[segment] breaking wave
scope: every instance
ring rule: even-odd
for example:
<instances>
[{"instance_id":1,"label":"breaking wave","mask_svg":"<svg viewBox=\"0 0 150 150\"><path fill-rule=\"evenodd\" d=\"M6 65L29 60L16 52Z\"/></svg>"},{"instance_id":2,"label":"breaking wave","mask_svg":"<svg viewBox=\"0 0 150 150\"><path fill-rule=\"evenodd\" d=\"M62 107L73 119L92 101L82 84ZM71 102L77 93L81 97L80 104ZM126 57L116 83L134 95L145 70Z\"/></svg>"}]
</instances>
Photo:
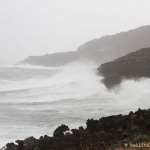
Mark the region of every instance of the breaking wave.
<instances>
[{"instance_id":1,"label":"breaking wave","mask_svg":"<svg viewBox=\"0 0 150 150\"><path fill-rule=\"evenodd\" d=\"M71 129L82 125L85 126L85 123L88 118L98 118L109 115L118 114L126 114L130 111L133 111L139 108L148 108L150 105L149 96L150 98L150 79L142 79L138 81L129 80L123 81L119 87L110 91L101 83L102 77L97 75L97 67L94 63L84 62L74 62L74 63L64 66L56 68L49 67L33 66L1 66L0 69L0 131L0 147L4 146L7 142L11 142L17 139L23 139L30 136L38 137L45 134L51 135L56 127L63 123L69 125Z\"/></svg>"}]
</instances>

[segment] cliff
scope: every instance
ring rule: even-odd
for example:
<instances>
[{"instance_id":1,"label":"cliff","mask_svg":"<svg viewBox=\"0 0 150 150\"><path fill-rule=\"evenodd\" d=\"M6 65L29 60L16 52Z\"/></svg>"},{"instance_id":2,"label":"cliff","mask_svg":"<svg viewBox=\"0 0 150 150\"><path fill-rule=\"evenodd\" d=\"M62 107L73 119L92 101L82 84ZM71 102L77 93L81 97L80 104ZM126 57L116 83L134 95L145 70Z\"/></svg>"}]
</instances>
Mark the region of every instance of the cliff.
<instances>
[{"instance_id":1,"label":"cliff","mask_svg":"<svg viewBox=\"0 0 150 150\"><path fill-rule=\"evenodd\" d=\"M144 48L134 52L130 53L113 61L102 64L98 69L99 74L103 76L104 76L103 82L106 86L107 88L111 88L116 85L121 83L122 79L138 79L143 77L148 78L150 77L150 48Z\"/></svg>"},{"instance_id":2,"label":"cliff","mask_svg":"<svg viewBox=\"0 0 150 150\"><path fill-rule=\"evenodd\" d=\"M95 39L88 42L79 47L77 51L71 52L64 52L60 53L48 54L41 56L31 56L19 63L26 64L38 65L51 66L61 66L71 62L74 61L81 59L85 59L90 61L94 61L99 65L106 62L110 61L116 58L124 55L130 52L132 52L138 49L146 47L150 47L150 26L145 26L135 29L131 30L127 32L123 32L113 35L104 36L98 39Z\"/></svg>"},{"instance_id":3,"label":"cliff","mask_svg":"<svg viewBox=\"0 0 150 150\"><path fill-rule=\"evenodd\" d=\"M71 130L72 134L68 132L64 133L65 131L69 131L69 127L65 125L62 125L57 128L54 132L53 137L46 136L48 135L42 136L38 139L34 138L35 137L30 137L24 140L17 140L16 143L18 144L10 143L7 144L5 149L8 150L108 150L120 148L124 149L126 147L130 148L130 144L134 145L136 144L148 142L150 142L150 109L146 110L143 110L139 109L139 110L135 112L136 113L131 112L127 115L120 115L104 117L98 120L90 119L92 120L87 120L86 125L88 126L84 129L83 127L79 127L79 129L73 129ZM147 145L145 145L150 147L150 144L147 143Z\"/></svg>"}]
</instances>

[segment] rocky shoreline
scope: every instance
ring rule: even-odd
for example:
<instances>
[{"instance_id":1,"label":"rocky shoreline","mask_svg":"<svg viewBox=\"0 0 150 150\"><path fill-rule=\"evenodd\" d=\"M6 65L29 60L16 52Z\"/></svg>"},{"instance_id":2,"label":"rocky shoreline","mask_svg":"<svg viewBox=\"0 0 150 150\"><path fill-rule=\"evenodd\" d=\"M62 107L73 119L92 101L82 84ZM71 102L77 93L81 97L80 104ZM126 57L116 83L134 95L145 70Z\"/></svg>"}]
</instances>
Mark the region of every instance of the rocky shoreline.
<instances>
[{"instance_id":1,"label":"rocky shoreline","mask_svg":"<svg viewBox=\"0 0 150 150\"><path fill-rule=\"evenodd\" d=\"M124 148L130 144L128 143L137 144L143 142L149 142L150 140L150 109L144 110L139 109L135 112L131 112L127 115L116 115L105 117L100 118L102 119L97 120L91 119L86 122L87 128L79 127L79 129L72 129L71 131L67 125L62 125L57 128L54 132L52 137L46 135L42 136L38 139L34 138L35 137L30 137L24 140L17 140L16 143L17 144L11 143L6 144L6 148L2 149L9 150L108 150L120 148Z\"/></svg>"}]
</instances>

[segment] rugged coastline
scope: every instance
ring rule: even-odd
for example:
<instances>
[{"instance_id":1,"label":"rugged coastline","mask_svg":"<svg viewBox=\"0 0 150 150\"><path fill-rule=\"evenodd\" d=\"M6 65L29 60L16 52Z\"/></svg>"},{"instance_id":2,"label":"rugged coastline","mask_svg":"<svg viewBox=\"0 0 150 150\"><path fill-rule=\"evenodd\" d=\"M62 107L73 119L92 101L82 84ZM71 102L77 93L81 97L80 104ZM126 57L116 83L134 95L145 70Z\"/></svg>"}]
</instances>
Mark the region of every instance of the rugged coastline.
<instances>
[{"instance_id":1,"label":"rugged coastline","mask_svg":"<svg viewBox=\"0 0 150 150\"><path fill-rule=\"evenodd\" d=\"M46 54L42 56L30 56L24 60L19 63L20 64L27 64L34 65L49 66L54 67L63 66L74 61L82 60L93 61L97 63L99 67L99 65L106 62L111 61L117 58L145 47L150 47L150 26L148 25L146 26L142 26L138 28L130 30L126 32L122 32L112 35L103 36L103 37L96 39L91 40L78 47L79 48L75 51L62 52L50 54Z\"/></svg>"},{"instance_id":2,"label":"rugged coastline","mask_svg":"<svg viewBox=\"0 0 150 150\"><path fill-rule=\"evenodd\" d=\"M128 54L122 57L120 57L116 59L113 61L102 64L98 69L98 73L103 76L104 76L103 82L108 89L110 89L115 86L120 84L122 80L127 79L132 79L137 80L141 78L150 78L150 64L149 66L150 58L150 48L143 48L139 50Z\"/></svg>"},{"instance_id":3,"label":"rugged coastline","mask_svg":"<svg viewBox=\"0 0 150 150\"><path fill-rule=\"evenodd\" d=\"M104 117L98 120L91 119L86 122L87 127L84 129L83 127L79 127L79 129L72 129L71 131L67 125L62 125L57 128L54 132L53 137L47 136L48 135L42 136L38 139L34 138L35 137L30 137L24 140L17 140L16 142L17 144L12 143L8 143L6 146L5 150L101 150L122 149L128 147L128 149L130 145L132 142L132 146L141 146L142 148L146 148L149 146L148 142L150 142L150 109L144 110L139 109L135 112L131 112L127 115L119 115ZM142 142L143 146L139 144L141 144Z\"/></svg>"}]
</instances>

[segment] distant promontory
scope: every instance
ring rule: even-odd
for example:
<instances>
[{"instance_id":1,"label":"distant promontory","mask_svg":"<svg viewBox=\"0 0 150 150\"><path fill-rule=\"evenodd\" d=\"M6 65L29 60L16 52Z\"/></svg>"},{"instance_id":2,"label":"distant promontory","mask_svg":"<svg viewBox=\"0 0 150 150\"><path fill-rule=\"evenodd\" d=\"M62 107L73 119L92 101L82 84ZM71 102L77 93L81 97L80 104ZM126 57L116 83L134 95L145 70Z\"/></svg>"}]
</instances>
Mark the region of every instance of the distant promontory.
<instances>
[{"instance_id":1,"label":"distant promontory","mask_svg":"<svg viewBox=\"0 0 150 150\"><path fill-rule=\"evenodd\" d=\"M94 61L99 65L106 62L110 61L124 55L142 48L149 47L150 47L150 26L143 26L136 29L131 30L127 32L123 32L113 35L104 36L98 39L95 39L88 42L80 46L77 51L63 52L51 54L47 54L42 56L30 56L24 60L19 63L20 64L24 64L39 65L56 67L57 66L62 66L71 62L79 60L83 60Z\"/></svg>"}]
</instances>

